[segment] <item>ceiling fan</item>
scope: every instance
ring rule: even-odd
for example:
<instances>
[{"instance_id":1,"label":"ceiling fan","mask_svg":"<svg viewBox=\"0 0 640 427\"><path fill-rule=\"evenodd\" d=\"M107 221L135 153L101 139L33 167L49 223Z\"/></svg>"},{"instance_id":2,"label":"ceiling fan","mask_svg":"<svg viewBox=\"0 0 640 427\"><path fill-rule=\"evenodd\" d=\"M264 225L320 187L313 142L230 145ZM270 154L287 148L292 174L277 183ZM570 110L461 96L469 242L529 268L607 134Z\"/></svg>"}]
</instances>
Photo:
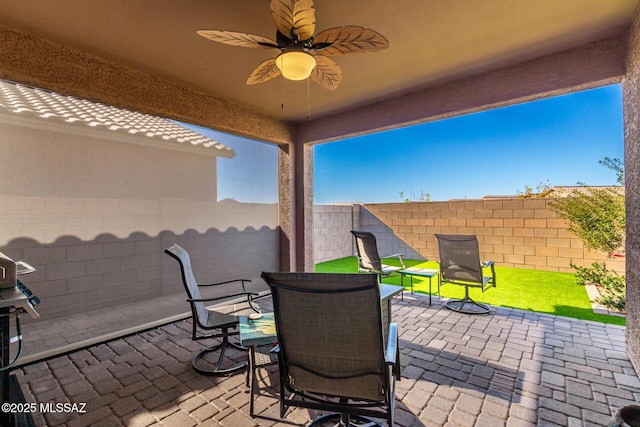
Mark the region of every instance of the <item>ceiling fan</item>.
<instances>
[{"instance_id":1,"label":"ceiling fan","mask_svg":"<svg viewBox=\"0 0 640 427\"><path fill-rule=\"evenodd\" d=\"M250 85L265 82L280 75L291 80L303 80L309 77L315 82L326 89L335 90L342 80L342 70L330 57L354 53L372 52L388 48L389 43L385 37L372 29L351 25L324 30L315 35L315 11L312 0L271 0L272 18L276 27L276 41L262 36L231 31L202 29L196 31L198 35L223 44L245 47L267 49L278 49L281 53L276 57L263 62L251 73L246 83Z\"/></svg>"}]
</instances>

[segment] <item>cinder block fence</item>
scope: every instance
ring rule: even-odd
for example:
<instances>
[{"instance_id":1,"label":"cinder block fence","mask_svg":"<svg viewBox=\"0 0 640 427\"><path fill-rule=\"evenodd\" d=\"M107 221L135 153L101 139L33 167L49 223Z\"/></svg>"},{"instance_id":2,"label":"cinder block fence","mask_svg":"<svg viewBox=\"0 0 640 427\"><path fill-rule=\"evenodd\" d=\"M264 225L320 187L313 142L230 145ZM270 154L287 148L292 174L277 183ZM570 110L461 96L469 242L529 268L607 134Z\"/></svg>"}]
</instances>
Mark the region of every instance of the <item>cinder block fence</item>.
<instances>
[{"instance_id":1,"label":"cinder block fence","mask_svg":"<svg viewBox=\"0 0 640 427\"><path fill-rule=\"evenodd\" d=\"M435 234L475 234L478 238L483 259L490 259L503 266L563 272L574 272L570 265L588 266L595 261L606 261L608 267L624 275L625 259L609 259L603 254L586 249L579 238L567 230L568 224L548 207L551 199L523 199L515 198L496 200L458 200L442 202L418 202L356 205L349 213L344 206L337 207L329 206L316 207L316 222L315 241L331 234L336 250L332 253L323 242L316 250L316 262L352 255L353 251L342 250L351 240L351 234L336 225L345 223L344 215L350 215L352 223L360 225L358 229L372 231L376 236L381 254L403 253L408 258L438 260L438 251ZM337 245L340 239L346 241Z\"/></svg>"}]
</instances>

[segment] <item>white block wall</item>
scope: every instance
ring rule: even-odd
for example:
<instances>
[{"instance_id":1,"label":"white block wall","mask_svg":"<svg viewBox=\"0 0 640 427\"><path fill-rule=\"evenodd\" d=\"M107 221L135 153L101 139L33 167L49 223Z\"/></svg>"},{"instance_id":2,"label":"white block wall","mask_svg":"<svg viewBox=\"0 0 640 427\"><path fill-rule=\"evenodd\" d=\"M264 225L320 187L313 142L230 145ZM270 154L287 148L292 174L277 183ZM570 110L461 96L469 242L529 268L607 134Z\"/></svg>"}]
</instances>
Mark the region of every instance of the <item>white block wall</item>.
<instances>
[{"instance_id":1,"label":"white block wall","mask_svg":"<svg viewBox=\"0 0 640 427\"><path fill-rule=\"evenodd\" d=\"M257 278L263 270L275 270L279 264L277 203L266 204L240 203L230 200L218 201L217 157L201 150L174 149L163 141L130 135L38 118L24 118L0 112L0 228L0 251L15 260L23 260L35 266L37 271L22 280L43 301L37 308L41 315L40 322L154 297L184 293L177 263L162 251L175 242L189 250L199 280L214 282L240 277ZM176 309L182 312L188 310L187 304Z\"/></svg>"},{"instance_id":2,"label":"white block wall","mask_svg":"<svg viewBox=\"0 0 640 427\"><path fill-rule=\"evenodd\" d=\"M315 263L318 263L354 255L353 239L350 231L357 228L359 224L359 207L352 205L316 205L314 212L314 247Z\"/></svg>"}]
</instances>

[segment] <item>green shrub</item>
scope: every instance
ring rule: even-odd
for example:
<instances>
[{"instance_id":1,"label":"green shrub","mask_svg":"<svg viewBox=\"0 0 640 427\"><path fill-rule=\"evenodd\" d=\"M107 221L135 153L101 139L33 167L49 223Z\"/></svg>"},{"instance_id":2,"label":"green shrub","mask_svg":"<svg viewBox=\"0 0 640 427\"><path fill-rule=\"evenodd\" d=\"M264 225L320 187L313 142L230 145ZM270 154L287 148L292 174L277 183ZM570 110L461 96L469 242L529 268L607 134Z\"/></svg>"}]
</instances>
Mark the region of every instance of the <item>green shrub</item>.
<instances>
[{"instance_id":1,"label":"green shrub","mask_svg":"<svg viewBox=\"0 0 640 427\"><path fill-rule=\"evenodd\" d=\"M569 197L561 198L550 203L550 209L569 222L568 230L578 236L587 248L603 252L610 257L625 252L626 209L624 187L617 189L608 188L602 189L583 189L584 191L572 191ZM624 276L619 276L613 271L607 270L605 263L594 262L591 267L579 267L571 265L576 271L577 284L583 284L590 282L598 286L601 296L597 301L608 308L624 312L626 297L626 282ZM624 165L620 159L606 157L598 163L616 172L617 183L624 186Z\"/></svg>"},{"instance_id":2,"label":"green shrub","mask_svg":"<svg viewBox=\"0 0 640 427\"><path fill-rule=\"evenodd\" d=\"M626 296L626 281L624 276L619 276L615 271L607 269L605 262L599 263L594 261L590 267L581 267L571 264L571 267L576 270L576 280L579 285L583 285L591 283L598 287L601 295L596 301L610 309L622 312L625 312Z\"/></svg>"},{"instance_id":3,"label":"green shrub","mask_svg":"<svg viewBox=\"0 0 640 427\"><path fill-rule=\"evenodd\" d=\"M570 196L555 200L550 203L550 209L569 221L569 230L580 238L587 248L600 251L610 256L615 253L620 253L624 251L626 222L625 217L625 196L622 192L609 188L603 189L590 189L584 192L574 190Z\"/></svg>"}]
</instances>

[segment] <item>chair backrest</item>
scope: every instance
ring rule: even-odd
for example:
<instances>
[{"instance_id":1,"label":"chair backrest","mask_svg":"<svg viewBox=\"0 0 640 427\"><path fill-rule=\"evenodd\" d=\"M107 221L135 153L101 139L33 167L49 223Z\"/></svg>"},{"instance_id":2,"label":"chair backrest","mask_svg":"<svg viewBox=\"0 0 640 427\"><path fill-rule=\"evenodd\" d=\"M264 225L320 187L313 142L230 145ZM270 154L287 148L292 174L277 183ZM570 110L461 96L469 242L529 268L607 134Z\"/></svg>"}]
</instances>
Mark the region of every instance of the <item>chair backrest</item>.
<instances>
[{"instance_id":1,"label":"chair backrest","mask_svg":"<svg viewBox=\"0 0 640 427\"><path fill-rule=\"evenodd\" d=\"M180 266L183 283L189 299L201 299L201 297L195 277L194 277L188 252L177 244L173 244L171 247L167 248L164 252L172 257L178 262ZM198 316L198 320L202 323L206 323L207 315L207 309L203 302L191 302L193 314Z\"/></svg>"},{"instance_id":2,"label":"chair backrest","mask_svg":"<svg viewBox=\"0 0 640 427\"><path fill-rule=\"evenodd\" d=\"M382 266L377 247L376 237L370 232L352 230L351 232L354 236L357 250L360 268L366 270L379 272L382 270Z\"/></svg>"},{"instance_id":3,"label":"chair backrest","mask_svg":"<svg viewBox=\"0 0 640 427\"><path fill-rule=\"evenodd\" d=\"M440 261L440 269L442 280L453 281L458 281L478 283L483 283L483 273L480 259L479 246L478 241L475 235L448 235L436 234L435 236L438 242Z\"/></svg>"},{"instance_id":4,"label":"chair backrest","mask_svg":"<svg viewBox=\"0 0 640 427\"><path fill-rule=\"evenodd\" d=\"M263 273L262 277L271 288L281 360L281 375L289 390L377 401L382 400L389 385L389 379L385 374L384 347L379 286L375 275L316 273Z\"/></svg>"}]
</instances>

